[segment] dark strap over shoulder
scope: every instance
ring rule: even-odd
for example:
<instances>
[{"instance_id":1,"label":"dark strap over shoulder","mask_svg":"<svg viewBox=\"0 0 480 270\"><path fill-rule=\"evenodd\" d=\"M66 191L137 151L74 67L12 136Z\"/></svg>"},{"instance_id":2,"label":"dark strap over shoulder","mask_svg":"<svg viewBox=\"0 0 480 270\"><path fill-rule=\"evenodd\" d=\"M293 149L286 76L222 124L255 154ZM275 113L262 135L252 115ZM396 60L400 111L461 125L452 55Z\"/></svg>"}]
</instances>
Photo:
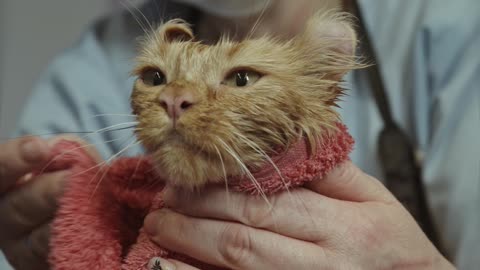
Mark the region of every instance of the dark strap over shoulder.
<instances>
[{"instance_id":1,"label":"dark strap over shoulder","mask_svg":"<svg viewBox=\"0 0 480 270\"><path fill-rule=\"evenodd\" d=\"M370 81L371 91L376 103L384 124L383 128L378 137L378 153L382 168L384 173L386 186L406 208L412 215L429 238L438 249L443 253L442 247L434 226L429 209L422 180L421 166L417 161L415 155L414 147L407 135L397 124L392 115L386 89L381 74L381 68L369 35L357 0L347 1L348 7L353 15L357 17L359 22L360 46L363 55L368 59L373 60L375 64L366 69Z\"/></svg>"}]
</instances>

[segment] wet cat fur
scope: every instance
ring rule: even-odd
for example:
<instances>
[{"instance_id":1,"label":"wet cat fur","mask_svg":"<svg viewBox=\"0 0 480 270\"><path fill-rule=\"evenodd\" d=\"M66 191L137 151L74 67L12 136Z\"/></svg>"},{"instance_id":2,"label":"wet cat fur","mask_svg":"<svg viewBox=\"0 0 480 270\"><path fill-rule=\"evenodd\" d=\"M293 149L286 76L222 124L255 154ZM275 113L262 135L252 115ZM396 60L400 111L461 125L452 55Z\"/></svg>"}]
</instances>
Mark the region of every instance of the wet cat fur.
<instances>
[{"instance_id":1,"label":"wet cat fur","mask_svg":"<svg viewBox=\"0 0 480 270\"><path fill-rule=\"evenodd\" d=\"M277 154L304 137L312 150L321 146L321 136L336 131L335 124L340 118L333 108L343 91L339 83L345 73L359 66L354 55L356 39L350 18L346 14L335 12L322 12L315 15L309 20L303 33L290 40L281 40L269 35L237 42L224 37L215 44L208 45L196 40L189 25L178 18L165 23L143 40L134 73L137 77L131 99L131 105L139 123L136 133L138 138L152 156L156 167L171 184L190 189L198 188L208 183L226 181L226 176L248 174L247 170L255 170L267 162L268 156ZM198 100L178 119L175 129L164 108L160 105L158 96L164 91L189 91ZM251 85L244 87L232 87L223 83L228 75L237 70L251 70L261 74L261 78ZM166 78L166 83L158 86L148 86L142 79L142 73L150 68L162 71Z\"/></svg>"}]
</instances>

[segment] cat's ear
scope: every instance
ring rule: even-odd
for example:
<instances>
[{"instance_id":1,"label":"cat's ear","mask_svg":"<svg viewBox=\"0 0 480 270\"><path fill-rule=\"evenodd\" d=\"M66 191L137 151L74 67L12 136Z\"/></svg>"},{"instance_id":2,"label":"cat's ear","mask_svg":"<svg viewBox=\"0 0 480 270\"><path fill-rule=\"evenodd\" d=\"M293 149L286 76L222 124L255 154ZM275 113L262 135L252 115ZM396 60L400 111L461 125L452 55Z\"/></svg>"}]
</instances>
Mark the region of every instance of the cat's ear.
<instances>
[{"instance_id":1,"label":"cat's ear","mask_svg":"<svg viewBox=\"0 0 480 270\"><path fill-rule=\"evenodd\" d=\"M304 33L304 37L314 44L329 47L339 53L346 55L354 55L357 44L357 36L353 26L352 20L348 14L337 12L338 13L333 12L321 13L315 14L307 23L306 29Z\"/></svg>"},{"instance_id":2,"label":"cat's ear","mask_svg":"<svg viewBox=\"0 0 480 270\"><path fill-rule=\"evenodd\" d=\"M168 43L175 42L182 42L193 41L194 37L193 32L189 24L183 20L179 19L173 19L161 25L157 33L163 41Z\"/></svg>"},{"instance_id":3,"label":"cat's ear","mask_svg":"<svg viewBox=\"0 0 480 270\"><path fill-rule=\"evenodd\" d=\"M340 80L343 75L349 71L358 67L355 55L357 44L357 36L353 26L353 21L350 15L344 13L331 11L333 12L323 12L315 14L307 23L304 33L299 38L299 43L303 48L307 58L313 60L319 65L324 66L324 71L331 79Z\"/></svg>"}]
</instances>

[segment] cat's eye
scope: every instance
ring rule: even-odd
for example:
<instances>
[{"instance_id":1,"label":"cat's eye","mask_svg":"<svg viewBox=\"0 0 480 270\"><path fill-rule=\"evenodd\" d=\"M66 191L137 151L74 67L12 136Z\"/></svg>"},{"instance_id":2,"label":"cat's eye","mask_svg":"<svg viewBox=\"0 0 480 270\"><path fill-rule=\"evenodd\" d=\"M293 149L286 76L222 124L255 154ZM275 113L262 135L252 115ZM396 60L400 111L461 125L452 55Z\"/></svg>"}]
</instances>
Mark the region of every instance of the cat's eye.
<instances>
[{"instance_id":1,"label":"cat's eye","mask_svg":"<svg viewBox=\"0 0 480 270\"><path fill-rule=\"evenodd\" d=\"M166 79L164 73L156 69L147 69L142 72L141 77L141 78L144 83L145 84L149 86L156 86L161 85L166 83Z\"/></svg>"},{"instance_id":2,"label":"cat's eye","mask_svg":"<svg viewBox=\"0 0 480 270\"><path fill-rule=\"evenodd\" d=\"M255 71L249 70L238 70L229 74L225 79L223 83L224 84L233 87L244 87L252 85L254 83L260 79L261 75L261 74Z\"/></svg>"}]
</instances>

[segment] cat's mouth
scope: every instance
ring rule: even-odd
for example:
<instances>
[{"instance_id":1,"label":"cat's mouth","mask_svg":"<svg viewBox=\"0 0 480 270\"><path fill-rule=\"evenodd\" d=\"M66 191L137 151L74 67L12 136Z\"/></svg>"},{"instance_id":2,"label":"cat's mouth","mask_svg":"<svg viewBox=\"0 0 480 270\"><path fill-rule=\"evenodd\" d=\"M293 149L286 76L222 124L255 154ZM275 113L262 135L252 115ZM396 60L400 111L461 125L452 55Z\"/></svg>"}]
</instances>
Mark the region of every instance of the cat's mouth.
<instances>
[{"instance_id":1,"label":"cat's mouth","mask_svg":"<svg viewBox=\"0 0 480 270\"><path fill-rule=\"evenodd\" d=\"M183 135L182 132L177 129L172 129L163 141L158 147L167 146L167 145L171 148L175 148L185 150L189 151L187 152L195 153L195 155L203 155L207 156L211 153L208 153L207 149L200 144L200 142L190 140Z\"/></svg>"},{"instance_id":2,"label":"cat's mouth","mask_svg":"<svg viewBox=\"0 0 480 270\"><path fill-rule=\"evenodd\" d=\"M218 182L223 180L225 170L236 174L238 169L228 159L217 158L220 154L216 152L214 153L207 147L213 147L206 141L195 140L195 137L187 137L180 132L176 131L168 131L159 141L146 147L149 154L152 157L155 167L164 180L175 186L189 188L200 187L209 182Z\"/></svg>"}]
</instances>

